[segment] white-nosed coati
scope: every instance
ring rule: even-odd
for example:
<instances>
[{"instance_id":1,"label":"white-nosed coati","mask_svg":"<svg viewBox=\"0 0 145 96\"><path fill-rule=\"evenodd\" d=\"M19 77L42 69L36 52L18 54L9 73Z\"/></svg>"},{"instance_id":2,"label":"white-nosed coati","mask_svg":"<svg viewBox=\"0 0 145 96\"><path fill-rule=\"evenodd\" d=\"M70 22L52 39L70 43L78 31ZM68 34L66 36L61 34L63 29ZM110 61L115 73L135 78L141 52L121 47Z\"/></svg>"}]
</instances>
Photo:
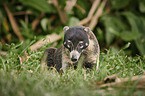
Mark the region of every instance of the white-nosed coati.
<instances>
[{"instance_id":1,"label":"white-nosed coati","mask_svg":"<svg viewBox=\"0 0 145 96\"><path fill-rule=\"evenodd\" d=\"M91 69L96 68L97 71L99 64L99 56L100 50L98 42L95 36L92 31L91 31L89 27L79 26L69 28L68 26L65 26L64 29L65 34L64 37L63 45L59 48L58 49L54 48L50 48L46 49L42 58L41 63L42 67L43 65L47 65L49 67L55 67L59 73L66 70L73 65L76 68L79 62L81 63L84 68L88 68Z\"/></svg>"}]
</instances>

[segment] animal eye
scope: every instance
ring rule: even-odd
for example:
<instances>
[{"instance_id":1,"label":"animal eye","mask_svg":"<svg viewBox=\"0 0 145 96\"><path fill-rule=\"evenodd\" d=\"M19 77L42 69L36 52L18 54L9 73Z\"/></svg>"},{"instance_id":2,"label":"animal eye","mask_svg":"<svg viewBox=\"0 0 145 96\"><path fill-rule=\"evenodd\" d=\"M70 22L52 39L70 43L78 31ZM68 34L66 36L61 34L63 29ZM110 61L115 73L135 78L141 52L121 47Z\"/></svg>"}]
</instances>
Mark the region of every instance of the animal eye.
<instances>
[{"instance_id":1,"label":"animal eye","mask_svg":"<svg viewBox=\"0 0 145 96\"><path fill-rule=\"evenodd\" d=\"M67 42L64 42L64 46L66 43Z\"/></svg>"},{"instance_id":2,"label":"animal eye","mask_svg":"<svg viewBox=\"0 0 145 96\"><path fill-rule=\"evenodd\" d=\"M69 39L67 42L67 46L69 49L72 45L72 43Z\"/></svg>"},{"instance_id":3,"label":"animal eye","mask_svg":"<svg viewBox=\"0 0 145 96\"><path fill-rule=\"evenodd\" d=\"M72 44L68 42L67 46L69 49L72 45Z\"/></svg>"},{"instance_id":4,"label":"animal eye","mask_svg":"<svg viewBox=\"0 0 145 96\"><path fill-rule=\"evenodd\" d=\"M79 47L82 48L84 47L83 43L79 43Z\"/></svg>"},{"instance_id":5,"label":"animal eye","mask_svg":"<svg viewBox=\"0 0 145 96\"><path fill-rule=\"evenodd\" d=\"M86 46L88 46L88 43L86 43Z\"/></svg>"}]
</instances>

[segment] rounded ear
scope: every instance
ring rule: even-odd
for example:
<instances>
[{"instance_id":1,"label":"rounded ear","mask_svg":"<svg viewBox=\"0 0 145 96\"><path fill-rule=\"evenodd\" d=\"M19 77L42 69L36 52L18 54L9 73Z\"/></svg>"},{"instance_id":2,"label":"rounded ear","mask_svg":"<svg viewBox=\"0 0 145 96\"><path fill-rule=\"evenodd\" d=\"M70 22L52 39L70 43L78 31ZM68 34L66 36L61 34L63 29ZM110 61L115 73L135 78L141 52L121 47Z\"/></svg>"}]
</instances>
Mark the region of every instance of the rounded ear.
<instances>
[{"instance_id":1,"label":"rounded ear","mask_svg":"<svg viewBox=\"0 0 145 96\"><path fill-rule=\"evenodd\" d=\"M65 32L70 28L67 26L65 26L63 29L64 33Z\"/></svg>"},{"instance_id":2,"label":"rounded ear","mask_svg":"<svg viewBox=\"0 0 145 96\"><path fill-rule=\"evenodd\" d=\"M92 30L88 27L85 27L84 30L85 32L90 33L91 31Z\"/></svg>"},{"instance_id":3,"label":"rounded ear","mask_svg":"<svg viewBox=\"0 0 145 96\"><path fill-rule=\"evenodd\" d=\"M90 39L91 32L91 29L89 27L85 27L84 30L88 35Z\"/></svg>"}]
</instances>

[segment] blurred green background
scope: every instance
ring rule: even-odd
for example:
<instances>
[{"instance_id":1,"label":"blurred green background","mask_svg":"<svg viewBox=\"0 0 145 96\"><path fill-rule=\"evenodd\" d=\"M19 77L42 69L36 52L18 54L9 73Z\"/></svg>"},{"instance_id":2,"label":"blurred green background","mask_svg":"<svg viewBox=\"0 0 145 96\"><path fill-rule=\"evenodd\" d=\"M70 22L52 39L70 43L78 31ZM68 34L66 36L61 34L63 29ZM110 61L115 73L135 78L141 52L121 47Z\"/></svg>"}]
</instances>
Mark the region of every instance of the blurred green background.
<instances>
[{"instance_id":1,"label":"blurred green background","mask_svg":"<svg viewBox=\"0 0 145 96\"><path fill-rule=\"evenodd\" d=\"M63 30L62 32L64 26L70 26L70 27L78 25L86 26L90 27L96 36L99 42L102 52L106 49L110 48L115 51L119 50L124 47L130 41L130 45L125 51L127 55L134 56L138 55L145 56L145 0L0 0L0 51L8 51L9 49L6 44L12 44L10 43L19 44L22 40L24 44L23 46L33 44L39 40L50 34L55 33L62 36ZM61 44L62 38L58 42L58 48ZM31 41L36 40L33 42Z\"/></svg>"}]
</instances>

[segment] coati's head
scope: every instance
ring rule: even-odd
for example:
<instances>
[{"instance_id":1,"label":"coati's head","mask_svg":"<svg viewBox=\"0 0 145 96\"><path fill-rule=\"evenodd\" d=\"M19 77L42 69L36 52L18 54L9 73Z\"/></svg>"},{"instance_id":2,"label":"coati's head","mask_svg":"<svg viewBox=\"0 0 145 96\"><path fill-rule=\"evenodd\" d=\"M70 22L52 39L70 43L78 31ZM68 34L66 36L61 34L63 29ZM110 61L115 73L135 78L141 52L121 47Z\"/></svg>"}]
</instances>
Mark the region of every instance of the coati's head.
<instances>
[{"instance_id":1,"label":"coati's head","mask_svg":"<svg viewBox=\"0 0 145 96\"><path fill-rule=\"evenodd\" d=\"M86 49L89 45L89 39L87 34L86 31L89 30L88 27L85 27L79 26L68 28L70 27L66 26L64 28L65 35L64 36L64 40L63 44L65 48L66 47L70 52L70 58L72 62L77 62L80 56L84 49Z\"/></svg>"}]
</instances>

